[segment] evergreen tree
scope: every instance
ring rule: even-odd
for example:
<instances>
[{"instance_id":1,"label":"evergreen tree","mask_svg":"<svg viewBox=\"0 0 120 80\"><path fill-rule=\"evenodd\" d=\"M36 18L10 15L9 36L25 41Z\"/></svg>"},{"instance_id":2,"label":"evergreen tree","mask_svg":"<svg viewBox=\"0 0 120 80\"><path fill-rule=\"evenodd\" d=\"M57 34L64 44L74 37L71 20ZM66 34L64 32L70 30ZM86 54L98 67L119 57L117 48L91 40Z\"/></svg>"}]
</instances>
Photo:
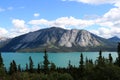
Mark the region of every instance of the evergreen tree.
<instances>
[{"instance_id":1,"label":"evergreen tree","mask_svg":"<svg viewBox=\"0 0 120 80\"><path fill-rule=\"evenodd\" d=\"M71 61L69 59L68 68L71 69L72 68Z\"/></svg>"},{"instance_id":2,"label":"evergreen tree","mask_svg":"<svg viewBox=\"0 0 120 80\"><path fill-rule=\"evenodd\" d=\"M0 52L0 67L3 67L4 66L3 61L1 54Z\"/></svg>"},{"instance_id":3,"label":"evergreen tree","mask_svg":"<svg viewBox=\"0 0 120 80\"><path fill-rule=\"evenodd\" d=\"M18 67L18 71L21 72L21 67L19 63Z\"/></svg>"},{"instance_id":4,"label":"evergreen tree","mask_svg":"<svg viewBox=\"0 0 120 80\"><path fill-rule=\"evenodd\" d=\"M14 72L13 63L12 62L10 63L9 74L13 74Z\"/></svg>"},{"instance_id":5,"label":"evergreen tree","mask_svg":"<svg viewBox=\"0 0 120 80\"><path fill-rule=\"evenodd\" d=\"M29 60L29 69L32 74L33 70L33 65L34 67L33 62L33 61L30 55Z\"/></svg>"},{"instance_id":6,"label":"evergreen tree","mask_svg":"<svg viewBox=\"0 0 120 80\"><path fill-rule=\"evenodd\" d=\"M74 73L73 70L74 72L73 67L70 60L69 59L68 68L68 73L73 74Z\"/></svg>"},{"instance_id":7,"label":"evergreen tree","mask_svg":"<svg viewBox=\"0 0 120 80\"><path fill-rule=\"evenodd\" d=\"M86 62L86 64L90 62L89 61L87 57L86 58L85 64Z\"/></svg>"},{"instance_id":8,"label":"evergreen tree","mask_svg":"<svg viewBox=\"0 0 120 80\"><path fill-rule=\"evenodd\" d=\"M118 55L118 63L117 61L119 68L120 66L120 43L119 41L117 49Z\"/></svg>"},{"instance_id":9,"label":"evergreen tree","mask_svg":"<svg viewBox=\"0 0 120 80\"><path fill-rule=\"evenodd\" d=\"M80 68L84 66L83 54L81 52L80 59L80 63L79 61L80 65L79 66Z\"/></svg>"},{"instance_id":10,"label":"evergreen tree","mask_svg":"<svg viewBox=\"0 0 120 80\"><path fill-rule=\"evenodd\" d=\"M15 61L13 59L13 66L14 72L17 72L17 66Z\"/></svg>"},{"instance_id":11,"label":"evergreen tree","mask_svg":"<svg viewBox=\"0 0 120 80\"><path fill-rule=\"evenodd\" d=\"M99 60L103 59L102 58L102 51L100 49L99 54Z\"/></svg>"},{"instance_id":12,"label":"evergreen tree","mask_svg":"<svg viewBox=\"0 0 120 80\"><path fill-rule=\"evenodd\" d=\"M28 71L28 64L26 62L26 71Z\"/></svg>"},{"instance_id":13,"label":"evergreen tree","mask_svg":"<svg viewBox=\"0 0 120 80\"><path fill-rule=\"evenodd\" d=\"M17 72L17 68L16 63L14 60L10 63L9 73L12 74L16 72Z\"/></svg>"},{"instance_id":14,"label":"evergreen tree","mask_svg":"<svg viewBox=\"0 0 120 80\"><path fill-rule=\"evenodd\" d=\"M109 62L112 63L113 59L111 55L111 52L109 55Z\"/></svg>"},{"instance_id":15,"label":"evergreen tree","mask_svg":"<svg viewBox=\"0 0 120 80\"><path fill-rule=\"evenodd\" d=\"M80 71L79 69L80 72L79 73L80 75L79 76L80 80L84 80L85 69L84 68L84 63L83 54L81 52L80 58L80 62L78 63L80 63L79 67Z\"/></svg>"},{"instance_id":16,"label":"evergreen tree","mask_svg":"<svg viewBox=\"0 0 120 80\"><path fill-rule=\"evenodd\" d=\"M40 73L40 64L38 64L37 72Z\"/></svg>"},{"instance_id":17,"label":"evergreen tree","mask_svg":"<svg viewBox=\"0 0 120 80\"><path fill-rule=\"evenodd\" d=\"M100 49L99 54L99 56L97 62L98 60L98 66L103 66L105 63L105 58L102 57L102 51Z\"/></svg>"},{"instance_id":18,"label":"evergreen tree","mask_svg":"<svg viewBox=\"0 0 120 80\"><path fill-rule=\"evenodd\" d=\"M48 65L51 63L49 62L47 52L45 48L44 55L44 62L43 60L44 68L44 72L47 73L48 73L49 69Z\"/></svg>"},{"instance_id":19,"label":"evergreen tree","mask_svg":"<svg viewBox=\"0 0 120 80\"><path fill-rule=\"evenodd\" d=\"M5 70L3 62L3 59L0 52L0 77L2 80L5 75Z\"/></svg>"}]
</instances>

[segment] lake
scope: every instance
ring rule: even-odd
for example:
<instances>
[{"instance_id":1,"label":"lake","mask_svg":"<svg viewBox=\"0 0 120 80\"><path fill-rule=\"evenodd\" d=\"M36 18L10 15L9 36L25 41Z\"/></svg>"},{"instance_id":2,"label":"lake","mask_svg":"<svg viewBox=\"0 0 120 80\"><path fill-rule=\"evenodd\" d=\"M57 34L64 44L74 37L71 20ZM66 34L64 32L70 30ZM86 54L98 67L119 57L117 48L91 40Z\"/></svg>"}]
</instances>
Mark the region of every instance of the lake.
<instances>
[{"instance_id":1,"label":"lake","mask_svg":"<svg viewBox=\"0 0 120 80\"><path fill-rule=\"evenodd\" d=\"M42 53L4 53L3 51L2 55L5 67L8 69L10 65L10 62L13 60L15 60L17 65L18 65L20 64L22 69L25 69L26 63L29 63L29 56L31 56L34 63L34 67L36 68L38 63L41 63L41 65L44 59L43 56L45 55ZM69 59L71 62L71 64L76 66L77 67L79 66L80 56L81 53L79 52L72 52L66 53L62 52L64 53L48 53L47 52L49 61L55 63L57 67L67 67L68 65ZM99 52L82 52L84 57L84 61L86 57L89 59L93 59L94 62L97 58L99 54ZM117 56L117 52L101 52L103 53L102 55L106 58L108 58L109 53L111 53L114 60L115 60Z\"/></svg>"}]
</instances>

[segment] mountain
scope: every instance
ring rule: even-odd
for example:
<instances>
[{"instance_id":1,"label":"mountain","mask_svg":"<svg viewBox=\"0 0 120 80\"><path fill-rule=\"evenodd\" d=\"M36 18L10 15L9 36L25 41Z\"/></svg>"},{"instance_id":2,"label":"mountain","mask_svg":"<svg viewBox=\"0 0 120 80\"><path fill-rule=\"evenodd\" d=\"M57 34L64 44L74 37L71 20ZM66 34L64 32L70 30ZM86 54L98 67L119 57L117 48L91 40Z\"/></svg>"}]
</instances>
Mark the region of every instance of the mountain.
<instances>
[{"instance_id":1,"label":"mountain","mask_svg":"<svg viewBox=\"0 0 120 80\"><path fill-rule=\"evenodd\" d=\"M116 36L113 37L108 39L109 40L115 42L120 42L120 38L119 38Z\"/></svg>"},{"instance_id":2,"label":"mountain","mask_svg":"<svg viewBox=\"0 0 120 80\"><path fill-rule=\"evenodd\" d=\"M100 37L85 30L81 30L75 29L69 30L56 27L52 27L50 28L42 29L37 31L28 33L14 38L9 41L11 42L8 42L5 46L0 49L0 50L5 52L14 51L32 52L38 52L43 51L46 47L48 51L55 52L66 52L71 51L69 52L74 51L97 51L101 49L104 50L108 51L112 51L116 49L116 46L117 44L106 39Z\"/></svg>"},{"instance_id":3,"label":"mountain","mask_svg":"<svg viewBox=\"0 0 120 80\"><path fill-rule=\"evenodd\" d=\"M0 48L7 44L10 40L10 38L4 37L0 37Z\"/></svg>"}]
</instances>

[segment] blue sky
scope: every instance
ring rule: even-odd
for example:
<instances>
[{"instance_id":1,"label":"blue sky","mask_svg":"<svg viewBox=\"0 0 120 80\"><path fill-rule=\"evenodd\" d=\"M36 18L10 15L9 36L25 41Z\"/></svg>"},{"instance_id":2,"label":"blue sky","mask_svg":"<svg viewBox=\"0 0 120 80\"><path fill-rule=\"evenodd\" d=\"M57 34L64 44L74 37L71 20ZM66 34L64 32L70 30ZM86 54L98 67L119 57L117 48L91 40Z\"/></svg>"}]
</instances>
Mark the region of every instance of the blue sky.
<instances>
[{"instance_id":1,"label":"blue sky","mask_svg":"<svg viewBox=\"0 0 120 80\"><path fill-rule=\"evenodd\" d=\"M76 0L1 0L0 7L0 32L1 32L0 36L2 37L6 36L9 37L13 37L27 33L33 31L44 28L46 28L54 26L63 28L68 29L85 29L102 37L108 38L113 36L117 36L120 37L120 5L120 1L118 0Z\"/></svg>"}]
</instances>

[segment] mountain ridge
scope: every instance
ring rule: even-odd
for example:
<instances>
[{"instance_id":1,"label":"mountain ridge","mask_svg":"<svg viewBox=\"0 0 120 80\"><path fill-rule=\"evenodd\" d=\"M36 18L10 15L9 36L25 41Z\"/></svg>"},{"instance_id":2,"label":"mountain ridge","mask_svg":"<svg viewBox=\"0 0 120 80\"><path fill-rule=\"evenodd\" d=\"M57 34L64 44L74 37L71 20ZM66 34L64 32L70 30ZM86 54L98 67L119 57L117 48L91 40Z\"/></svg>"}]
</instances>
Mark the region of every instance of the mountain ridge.
<instances>
[{"instance_id":1,"label":"mountain ridge","mask_svg":"<svg viewBox=\"0 0 120 80\"><path fill-rule=\"evenodd\" d=\"M66 52L71 51L69 52L74 51L96 51L101 49L105 50L106 48L106 51L115 50L116 44L117 43L112 42L111 44L111 41L98 36L94 34L87 31L88 30L83 30L73 29L69 30L61 28L56 27L52 27L50 28L42 29L37 31L28 33L14 38L10 40L10 42L5 45L5 46L0 49L2 51L7 52L18 51L29 52L33 52L30 50L36 51L34 52L38 51L37 52L41 51L45 48L46 48L50 51L57 52L65 51Z\"/></svg>"}]
</instances>

